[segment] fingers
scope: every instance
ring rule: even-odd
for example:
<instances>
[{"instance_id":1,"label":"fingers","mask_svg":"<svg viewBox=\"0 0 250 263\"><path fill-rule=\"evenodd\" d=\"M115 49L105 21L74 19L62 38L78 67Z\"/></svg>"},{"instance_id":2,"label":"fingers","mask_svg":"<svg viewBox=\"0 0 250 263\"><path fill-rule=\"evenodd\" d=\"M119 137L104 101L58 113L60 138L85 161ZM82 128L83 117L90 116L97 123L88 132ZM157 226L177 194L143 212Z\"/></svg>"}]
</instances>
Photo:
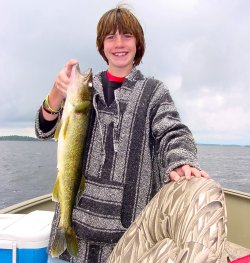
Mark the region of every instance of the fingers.
<instances>
[{"instance_id":1,"label":"fingers","mask_svg":"<svg viewBox=\"0 0 250 263\"><path fill-rule=\"evenodd\" d=\"M169 176L171 181L177 181L181 178L179 174L173 170L174 171L171 171Z\"/></svg>"},{"instance_id":2,"label":"fingers","mask_svg":"<svg viewBox=\"0 0 250 263\"><path fill-rule=\"evenodd\" d=\"M186 165L182 166L182 168L183 172L184 170L184 175L186 179L190 180L192 175L192 169L189 165Z\"/></svg>"},{"instance_id":3,"label":"fingers","mask_svg":"<svg viewBox=\"0 0 250 263\"><path fill-rule=\"evenodd\" d=\"M70 77L73 66L79 63L78 61L74 59L70 59L65 65L64 67L65 73L68 78Z\"/></svg>"},{"instance_id":4,"label":"fingers","mask_svg":"<svg viewBox=\"0 0 250 263\"><path fill-rule=\"evenodd\" d=\"M58 74L56 78L54 87L53 88L58 90L62 95L64 97L66 97L67 91L67 89L69 85L70 81L70 77L72 70L73 66L77 64L78 62L78 61L74 59L70 59L72 60L69 60Z\"/></svg>"},{"instance_id":5,"label":"fingers","mask_svg":"<svg viewBox=\"0 0 250 263\"><path fill-rule=\"evenodd\" d=\"M209 178L211 177L206 172L202 170L198 170L197 168L192 167L188 165L184 165L179 167L178 167L171 171L169 176L171 181L178 181L181 177L185 177L188 181L189 180L193 177L202 178L200 177Z\"/></svg>"},{"instance_id":6,"label":"fingers","mask_svg":"<svg viewBox=\"0 0 250 263\"><path fill-rule=\"evenodd\" d=\"M199 170L195 168L191 167L192 173L193 176L196 177L201 178L199 177L210 178L209 174L203 170Z\"/></svg>"},{"instance_id":7,"label":"fingers","mask_svg":"<svg viewBox=\"0 0 250 263\"><path fill-rule=\"evenodd\" d=\"M199 172L201 172L201 176L205 178L211 178L208 173L202 170Z\"/></svg>"},{"instance_id":8,"label":"fingers","mask_svg":"<svg viewBox=\"0 0 250 263\"><path fill-rule=\"evenodd\" d=\"M191 167L191 172L194 177L196 177L200 178L202 175L201 176L201 171L198 170L198 169Z\"/></svg>"}]
</instances>

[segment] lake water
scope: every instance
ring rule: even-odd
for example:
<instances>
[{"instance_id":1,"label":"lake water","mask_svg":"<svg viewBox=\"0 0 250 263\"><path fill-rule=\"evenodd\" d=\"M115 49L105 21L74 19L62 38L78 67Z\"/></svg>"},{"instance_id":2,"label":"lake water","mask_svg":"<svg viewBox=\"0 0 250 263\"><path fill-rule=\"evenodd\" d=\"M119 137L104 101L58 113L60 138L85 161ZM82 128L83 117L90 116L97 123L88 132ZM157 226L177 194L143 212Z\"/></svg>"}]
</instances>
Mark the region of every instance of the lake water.
<instances>
[{"instance_id":1,"label":"lake water","mask_svg":"<svg viewBox=\"0 0 250 263\"><path fill-rule=\"evenodd\" d=\"M45 194L50 193L52 190L56 175L56 152L57 144L52 141L0 141L0 209L19 202ZM230 146L198 145L198 156L201 166L205 170L224 187L250 193L250 147Z\"/></svg>"},{"instance_id":2,"label":"lake water","mask_svg":"<svg viewBox=\"0 0 250 263\"><path fill-rule=\"evenodd\" d=\"M0 141L0 209L7 206L32 198L45 194L50 193L52 190L56 175L56 150L57 144L52 141Z\"/></svg>"}]
</instances>

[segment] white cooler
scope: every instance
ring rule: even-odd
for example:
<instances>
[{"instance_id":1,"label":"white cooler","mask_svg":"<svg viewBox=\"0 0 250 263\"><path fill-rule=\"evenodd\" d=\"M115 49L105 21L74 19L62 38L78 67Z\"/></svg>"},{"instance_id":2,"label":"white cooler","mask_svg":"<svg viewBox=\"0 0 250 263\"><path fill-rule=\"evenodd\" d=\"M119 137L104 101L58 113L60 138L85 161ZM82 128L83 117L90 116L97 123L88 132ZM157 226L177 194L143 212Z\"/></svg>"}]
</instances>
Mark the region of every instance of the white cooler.
<instances>
[{"instance_id":1,"label":"white cooler","mask_svg":"<svg viewBox=\"0 0 250 263\"><path fill-rule=\"evenodd\" d=\"M36 210L28 214L0 214L0 263L46 263L48 257L46 252L49 240L50 233L52 220L55 212L47 211L40 211Z\"/></svg>"}]
</instances>

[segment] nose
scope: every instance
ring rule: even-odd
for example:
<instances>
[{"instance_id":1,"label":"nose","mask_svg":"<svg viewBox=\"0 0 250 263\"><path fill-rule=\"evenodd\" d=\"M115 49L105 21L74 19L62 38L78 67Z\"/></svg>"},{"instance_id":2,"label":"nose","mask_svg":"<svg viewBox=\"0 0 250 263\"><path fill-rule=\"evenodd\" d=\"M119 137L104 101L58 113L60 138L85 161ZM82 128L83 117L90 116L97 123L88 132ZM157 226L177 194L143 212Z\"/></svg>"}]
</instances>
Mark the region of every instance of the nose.
<instances>
[{"instance_id":1,"label":"nose","mask_svg":"<svg viewBox=\"0 0 250 263\"><path fill-rule=\"evenodd\" d=\"M118 34L115 39L115 45L116 47L120 47L124 46L124 44L123 37L119 34Z\"/></svg>"}]
</instances>

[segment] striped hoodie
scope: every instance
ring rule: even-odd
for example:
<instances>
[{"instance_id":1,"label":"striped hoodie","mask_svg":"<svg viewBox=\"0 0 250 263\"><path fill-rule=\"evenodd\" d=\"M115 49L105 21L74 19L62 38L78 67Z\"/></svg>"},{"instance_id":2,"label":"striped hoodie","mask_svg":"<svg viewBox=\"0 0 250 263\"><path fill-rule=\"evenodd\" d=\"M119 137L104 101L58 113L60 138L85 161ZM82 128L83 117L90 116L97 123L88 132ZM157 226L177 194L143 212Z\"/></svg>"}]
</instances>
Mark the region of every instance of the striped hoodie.
<instances>
[{"instance_id":1,"label":"striped hoodie","mask_svg":"<svg viewBox=\"0 0 250 263\"><path fill-rule=\"evenodd\" d=\"M71 262L105 262L113 247L132 222L165 182L169 182L169 173L178 166L188 164L199 169L196 153L196 147L191 132L181 121L173 101L166 86L160 81L153 78L145 78L140 71L134 68L130 74L126 77L121 87L115 91L115 101L108 107L105 102L102 85L101 72L93 77L93 106L91 111L89 128L83 163L83 174L86 179L86 189L78 199L73 210L72 221L81 245L78 258L71 258ZM44 134L39 126L39 118L37 113L35 127L37 136L41 139L47 139L53 137L56 127ZM59 221L60 208L57 206L52 228L50 241L52 241L55 235ZM70 260L67 250L60 258ZM90 252L93 245L95 246L95 257Z\"/></svg>"}]
</instances>

